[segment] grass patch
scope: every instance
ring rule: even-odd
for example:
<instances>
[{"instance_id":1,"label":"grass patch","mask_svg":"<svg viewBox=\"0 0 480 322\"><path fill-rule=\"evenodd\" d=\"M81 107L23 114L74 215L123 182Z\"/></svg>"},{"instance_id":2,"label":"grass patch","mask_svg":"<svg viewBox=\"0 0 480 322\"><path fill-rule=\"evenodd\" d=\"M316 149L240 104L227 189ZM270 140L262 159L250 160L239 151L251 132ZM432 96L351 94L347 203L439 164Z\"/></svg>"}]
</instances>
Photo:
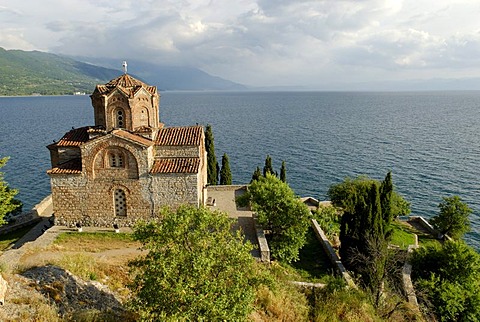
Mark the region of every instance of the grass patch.
<instances>
[{"instance_id":1,"label":"grass patch","mask_svg":"<svg viewBox=\"0 0 480 322\"><path fill-rule=\"evenodd\" d=\"M442 244L441 241L435 238L431 235L425 234L419 234L418 237L419 241L419 245L423 247L427 247L431 245L436 245L438 246Z\"/></svg>"},{"instance_id":2,"label":"grass patch","mask_svg":"<svg viewBox=\"0 0 480 322\"><path fill-rule=\"evenodd\" d=\"M333 274L333 268L327 255L324 251L320 243L317 239L313 230L310 226L306 235L306 243L299 253L299 261L288 264L282 262L282 266L289 270L293 270L300 276L302 281L315 282L322 282Z\"/></svg>"},{"instance_id":3,"label":"grass patch","mask_svg":"<svg viewBox=\"0 0 480 322\"><path fill-rule=\"evenodd\" d=\"M133 240L132 234L128 233L102 232L88 232L83 233L73 232L66 232L58 235L54 242L54 246L59 247L64 251L70 251L97 252L101 252L106 250L117 249L132 247L140 247L139 243Z\"/></svg>"},{"instance_id":4,"label":"grass patch","mask_svg":"<svg viewBox=\"0 0 480 322\"><path fill-rule=\"evenodd\" d=\"M29 225L6 234L0 235L0 251L4 251L7 249L32 229L38 223L34 223L36 224Z\"/></svg>"},{"instance_id":5,"label":"grass patch","mask_svg":"<svg viewBox=\"0 0 480 322\"><path fill-rule=\"evenodd\" d=\"M80 253L64 255L60 260L51 262L53 264L71 272L73 274L80 277L86 281L98 281L108 286L113 291L117 292L124 297L128 296L129 292L126 288L126 285L131 282L128 267L126 262L119 265L112 264L107 261L98 259L91 255Z\"/></svg>"},{"instance_id":6,"label":"grass patch","mask_svg":"<svg viewBox=\"0 0 480 322\"><path fill-rule=\"evenodd\" d=\"M392 238L390 242L391 244L399 246L402 249L407 249L408 245L412 245L415 244L415 238L413 230L410 226L404 223L397 221L393 221L391 225L393 229Z\"/></svg>"}]
</instances>

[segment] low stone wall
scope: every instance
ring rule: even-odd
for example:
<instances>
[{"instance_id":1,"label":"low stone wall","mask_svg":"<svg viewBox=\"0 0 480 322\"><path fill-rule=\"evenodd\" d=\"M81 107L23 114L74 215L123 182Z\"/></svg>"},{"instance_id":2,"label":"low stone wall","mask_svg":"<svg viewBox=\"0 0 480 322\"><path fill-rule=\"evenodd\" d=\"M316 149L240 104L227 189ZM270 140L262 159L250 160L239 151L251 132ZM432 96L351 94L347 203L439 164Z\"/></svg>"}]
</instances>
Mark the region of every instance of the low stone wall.
<instances>
[{"instance_id":1,"label":"low stone wall","mask_svg":"<svg viewBox=\"0 0 480 322\"><path fill-rule=\"evenodd\" d=\"M408 259L407 259L404 264L402 271L402 279L404 291L408 301L410 303L417 309L419 310L419 308L418 303L413 284L411 278L412 266ZM416 245L409 245L408 248L408 254L410 255L416 247L419 247Z\"/></svg>"},{"instance_id":2,"label":"low stone wall","mask_svg":"<svg viewBox=\"0 0 480 322\"><path fill-rule=\"evenodd\" d=\"M254 226L254 228L256 232L256 236L258 241L260 256L261 261L264 262L270 262L270 252L267 240L266 239L263 228L259 225L258 220L255 214L253 214Z\"/></svg>"},{"instance_id":3,"label":"low stone wall","mask_svg":"<svg viewBox=\"0 0 480 322\"><path fill-rule=\"evenodd\" d=\"M0 235L9 233L38 222L42 220L42 217L51 217L53 213L52 196L48 194L41 202L37 204L29 211L21 214L15 217L15 222L11 224L6 225L0 228Z\"/></svg>"},{"instance_id":4,"label":"low stone wall","mask_svg":"<svg viewBox=\"0 0 480 322\"><path fill-rule=\"evenodd\" d=\"M424 229L437 238L440 234L426 219L421 216L411 216L408 221L413 221L417 223L424 228Z\"/></svg>"},{"instance_id":5,"label":"low stone wall","mask_svg":"<svg viewBox=\"0 0 480 322\"><path fill-rule=\"evenodd\" d=\"M209 185L207 188L208 191L228 191L246 189L247 187L247 185Z\"/></svg>"},{"instance_id":6,"label":"low stone wall","mask_svg":"<svg viewBox=\"0 0 480 322\"><path fill-rule=\"evenodd\" d=\"M52 196L51 194L46 197L31 210L35 212L36 212L37 215L41 217L50 217L53 213L53 209Z\"/></svg>"},{"instance_id":7,"label":"low stone wall","mask_svg":"<svg viewBox=\"0 0 480 322\"><path fill-rule=\"evenodd\" d=\"M316 220L312 218L312 226L316 235L322 246L324 250L327 254L329 258L337 273L338 274L343 277L349 287L356 288L357 287L352 278L346 269L338 256L331 245L328 239L321 228Z\"/></svg>"}]
</instances>

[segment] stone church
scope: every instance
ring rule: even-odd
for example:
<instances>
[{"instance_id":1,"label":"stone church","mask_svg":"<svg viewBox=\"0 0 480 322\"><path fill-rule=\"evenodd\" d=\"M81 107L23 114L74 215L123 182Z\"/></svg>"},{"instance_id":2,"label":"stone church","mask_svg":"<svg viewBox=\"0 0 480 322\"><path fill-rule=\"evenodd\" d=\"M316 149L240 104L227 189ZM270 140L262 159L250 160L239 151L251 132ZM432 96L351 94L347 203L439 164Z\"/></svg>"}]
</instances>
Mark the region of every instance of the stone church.
<instances>
[{"instance_id":1,"label":"stone church","mask_svg":"<svg viewBox=\"0 0 480 322\"><path fill-rule=\"evenodd\" d=\"M111 226L114 222L121 226L129 226L139 219L148 219L156 216L161 208L165 206L176 207L182 204L192 204L198 206L205 204L207 177L206 154L203 126L167 127L160 123L159 110L160 96L155 86L149 86L126 73L104 85L97 85L91 97L94 112L95 126L89 126L73 129L65 134L60 140L47 146L50 151L52 168L47 171L51 181L52 198L56 224L72 226L78 223L84 226Z\"/></svg>"}]
</instances>

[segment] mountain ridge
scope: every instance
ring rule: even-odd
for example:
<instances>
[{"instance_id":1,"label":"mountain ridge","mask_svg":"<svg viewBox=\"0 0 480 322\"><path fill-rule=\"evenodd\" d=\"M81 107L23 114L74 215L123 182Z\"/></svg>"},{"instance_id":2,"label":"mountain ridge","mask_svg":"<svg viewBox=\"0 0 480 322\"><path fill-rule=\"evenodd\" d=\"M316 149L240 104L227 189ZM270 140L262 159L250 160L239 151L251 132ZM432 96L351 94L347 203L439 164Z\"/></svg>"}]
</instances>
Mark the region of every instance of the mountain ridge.
<instances>
[{"instance_id":1,"label":"mountain ridge","mask_svg":"<svg viewBox=\"0 0 480 322\"><path fill-rule=\"evenodd\" d=\"M85 62L73 57L38 51L8 50L0 47L0 96L35 95L59 95L72 94L76 92L91 92L97 84L106 82L121 75L122 71L108 66L116 66L113 59L102 59L108 65L103 67L99 64ZM130 74L149 84L155 85L161 90L245 90L245 86L214 76L195 68L168 66L163 66L135 61L135 73ZM101 58L94 61L101 62Z\"/></svg>"}]
</instances>

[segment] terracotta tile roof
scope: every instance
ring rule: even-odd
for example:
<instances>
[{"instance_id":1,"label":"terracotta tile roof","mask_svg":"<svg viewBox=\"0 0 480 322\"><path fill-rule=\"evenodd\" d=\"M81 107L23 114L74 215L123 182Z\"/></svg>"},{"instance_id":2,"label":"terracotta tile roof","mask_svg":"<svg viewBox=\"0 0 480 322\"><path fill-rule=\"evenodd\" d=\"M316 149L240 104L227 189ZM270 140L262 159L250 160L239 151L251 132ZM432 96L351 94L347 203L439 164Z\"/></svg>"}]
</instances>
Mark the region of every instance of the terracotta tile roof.
<instances>
[{"instance_id":1,"label":"terracotta tile roof","mask_svg":"<svg viewBox=\"0 0 480 322\"><path fill-rule=\"evenodd\" d=\"M199 168L200 164L200 158L162 158L155 161L150 173L154 174L158 174L163 173L163 174L170 173L198 173Z\"/></svg>"},{"instance_id":2,"label":"terracotta tile roof","mask_svg":"<svg viewBox=\"0 0 480 322\"><path fill-rule=\"evenodd\" d=\"M138 80L127 74L124 74L110 81L106 84L102 85L102 84L96 86L94 94L98 93L103 95L104 94L108 94L116 89L120 90L128 96L132 97L142 88L143 88L153 95L157 94L157 86L150 86Z\"/></svg>"},{"instance_id":3,"label":"terracotta tile roof","mask_svg":"<svg viewBox=\"0 0 480 322\"><path fill-rule=\"evenodd\" d=\"M80 158L76 158L61 164L56 167L51 169L47 171L47 174L81 174L82 168L81 160Z\"/></svg>"},{"instance_id":4,"label":"terracotta tile roof","mask_svg":"<svg viewBox=\"0 0 480 322\"><path fill-rule=\"evenodd\" d=\"M139 135L134 134L124 130L120 130L118 129L112 131L112 134L119 137L124 138L128 140L133 141L142 145L149 146L153 146L154 142L150 140Z\"/></svg>"},{"instance_id":5,"label":"terracotta tile roof","mask_svg":"<svg viewBox=\"0 0 480 322\"><path fill-rule=\"evenodd\" d=\"M192 126L188 127L173 127L163 128L159 131L155 140L155 145L164 146L198 146L201 144L203 129L203 127L199 126Z\"/></svg>"},{"instance_id":6,"label":"terracotta tile roof","mask_svg":"<svg viewBox=\"0 0 480 322\"><path fill-rule=\"evenodd\" d=\"M83 127L75 129L73 129L66 133L56 144L58 146L62 146L66 147L67 146L74 147L79 146L84 143L88 141L89 139L88 131L90 127L86 126L88 127Z\"/></svg>"}]
</instances>

